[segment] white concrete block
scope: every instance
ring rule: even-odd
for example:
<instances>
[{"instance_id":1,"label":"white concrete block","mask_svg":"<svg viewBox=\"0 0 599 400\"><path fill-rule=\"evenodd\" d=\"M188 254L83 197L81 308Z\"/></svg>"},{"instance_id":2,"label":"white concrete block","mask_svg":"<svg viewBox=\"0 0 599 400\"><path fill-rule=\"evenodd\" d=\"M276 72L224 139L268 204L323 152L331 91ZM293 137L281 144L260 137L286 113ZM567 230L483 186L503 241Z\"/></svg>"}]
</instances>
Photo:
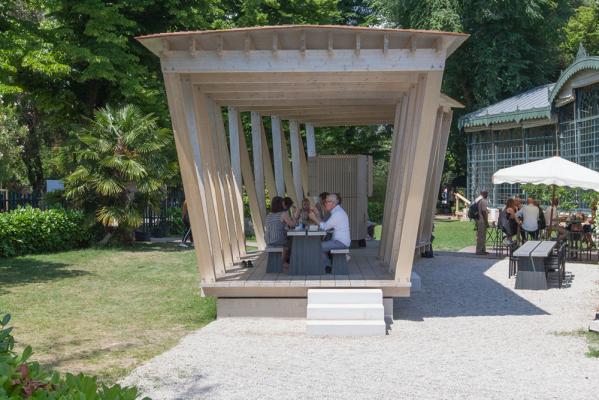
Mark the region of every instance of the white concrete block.
<instances>
[{"instance_id":1,"label":"white concrete block","mask_svg":"<svg viewBox=\"0 0 599 400\"><path fill-rule=\"evenodd\" d=\"M382 301L382 289L308 289L308 304L380 304Z\"/></svg>"},{"instance_id":2,"label":"white concrete block","mask_svg":"<svg viewBox=\"0 0 599 400\"><path fill-rule=\"evenodd\" d=\"M383 304L378 304L309 304L307 308L307 319L310 320L384 320L384 309Z\"/></svg>"},{"instance_id":3,"label":"white concrete block","mask_svg":"<svg viewBox=\"0 0 599 400\"><path fill-rule=\"evenodd\" d=\"M599 320L593 320L589 325L589 330L591 331L598 332L599 334Z\"/></svg>"},{"instance_id":4,"label":"white concrete block","mask_svg":"<svg viewBox=\"0 0 599 400\"><path fill-rule=\"evenodd\" d=\"M382 336L386 335L386 325L383 320L377 321L367 321L345 320L330 321L322 320L307 320L307 332L309 335L328 336Z\"/></svg>"}]
</instances>

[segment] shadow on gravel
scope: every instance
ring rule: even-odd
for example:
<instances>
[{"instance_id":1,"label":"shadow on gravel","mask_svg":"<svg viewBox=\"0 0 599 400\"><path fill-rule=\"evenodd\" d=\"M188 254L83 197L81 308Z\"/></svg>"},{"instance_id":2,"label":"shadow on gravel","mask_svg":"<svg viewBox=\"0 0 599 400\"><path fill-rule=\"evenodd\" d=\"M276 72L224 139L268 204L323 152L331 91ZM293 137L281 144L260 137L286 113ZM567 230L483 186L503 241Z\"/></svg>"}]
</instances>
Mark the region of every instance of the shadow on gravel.
<instances>
[{"instance_id":1,"label":"shadow on gravel","mask_svg":"<svg viewBox=\"0 0 599 400\"><path fill-rule=\"evenodd\" d=\"M188 380L192 380L193 382L185 388L185 389L180 395L175 398L177 400L184 400L206 398L205 396L207 395L217 387L217 385L207 385L202 383L204 376L200 374L201 375L195 375Z\"/></svg>"},{"instance_id":2,"label":"shadow on gravel","mask_svg":"<svg viewBox=\"0 0 599 400\"><path fill-rule=\"evenodd\" d=\"M422 291L416 292L409 298L399 298L394 301L394 319L405 320L421 321L425 318L436 317L481 316L534 315L547 315L548 313L520 296L500 283L485 275L486 271L501 260L479 257L465 256L447 253L438 255L433 259L427 259L417 262L414 269L420 276L422 281Z\"/></svg>"}]
</instances>

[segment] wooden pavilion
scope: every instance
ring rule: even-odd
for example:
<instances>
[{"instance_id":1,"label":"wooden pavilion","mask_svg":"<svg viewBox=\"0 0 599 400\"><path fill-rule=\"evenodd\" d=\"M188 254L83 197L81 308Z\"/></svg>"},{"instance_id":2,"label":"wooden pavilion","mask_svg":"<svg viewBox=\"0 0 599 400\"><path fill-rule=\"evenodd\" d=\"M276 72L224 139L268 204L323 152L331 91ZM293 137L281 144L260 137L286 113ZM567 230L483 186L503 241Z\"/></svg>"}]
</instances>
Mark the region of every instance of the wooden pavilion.
<instances>
[{"instance_id":1,"label":"wooden pavilion","mask_svg":"<svg viewBox=\"0 0 599 400\"><path fill-rule=\"evenodd\" d=\"M412 263L419 247L430 243L433 217L452 115L452 108L461 105L440 92L445 61L467 38L466 34L413 30L301 25L155 34L136 38L160 58L185 192L188 203L203 294L218 297L218 315L263 315L304 316L307 288L381 288L385 298L410 295ZM261 253L254 254L256 268L242 269L239 261L246 258L242 191L246 191L259 250L265 249L263 226L266 194L288 195L298 202L307 191L307 158L316 155L315 137L318 127L393 124L394 129L381 244L353 251L348 275L289 276L285 274L266 274ZM246 112L251 114L251 160L240 115ZM264 117L271 118L272 158L263 124ZM305 126L306 147L300 133L301 125ZM289 136L284 130L283 120L288 120Z\"/></svg>"}]
</instances>

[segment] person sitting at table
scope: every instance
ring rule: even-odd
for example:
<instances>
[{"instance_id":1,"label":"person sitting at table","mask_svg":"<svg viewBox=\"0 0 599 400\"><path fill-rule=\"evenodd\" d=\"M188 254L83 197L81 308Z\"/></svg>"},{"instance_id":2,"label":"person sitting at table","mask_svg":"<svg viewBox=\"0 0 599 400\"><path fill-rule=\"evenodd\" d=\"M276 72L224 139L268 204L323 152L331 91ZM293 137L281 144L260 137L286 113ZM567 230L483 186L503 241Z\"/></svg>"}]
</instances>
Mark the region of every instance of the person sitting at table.
<instances>
[{"instance_id":1,"label":"person sitting at table","mask_svg":"<svg viewBox=\"0 0 599 400\"><path fill-rule=\"evenodd\" d=\"M316 205L316 208L322 221L326 221L329 218L330 214L326 209L325 205L326 199L329 194L328 192L321 192L319 196L319 201Z\"/></svg>"},{"instance_id":2,"label":"person sitting at table","mask_svg":"<svg viewBox=\"0 0 599 400\"><path fill-rule=\"evenodd\" d=\"M293 216L295 221L299 224L304 224L302 225L307 226L309 224L310 220L309 214L311 210L311 207L310 200L306 198L304 198L302 202L302 206L301 209L296 210L296 212L294 216Z\"/></svg>"},{"instance_id":3,"label":"person sitting at table","mask_svg":"<svg viewBox=\"0 0 599 400\"><path fill-rule=\"evenodd\" d=\"M517 234L518 226L518 220L516 216L517 211L516 208L515 200L511 198L507 199L504 209L500 213L499 221L500 227L504 232L506 236L504 241L506 245L511 245L513 241L513 236Z\"/></svg>"},{"instance_id":4,"label":"person sitting at table","mask_svg":"<svg viewBox=\"0 0 599 400\"><path fill-rule=\"evenodd\" d=\"M538 235L538 228L539 208L534 205L534 200L531 198L527 198L527 205L523 206L521 210L517 212L517 216L523 219L521 227L522 227L522 236L523 242L530 238L536 240Z\"/></svg>"},{"instance_id":5,"label":"person sitting at table","mask_svg":"<svg viewBox=\"0 0 599 400\"><path fill-rule=\"evenodd\" d=\"M332 272L329 256L329 251L336 249L342 249L349 248L351 243L349 221L348 215L340 205L340 197L336 194L332 193L327 195L324 206L326 211L330 212L330 217L324 222L314 208L310 214L310 218L319 225L321 230L327 231L333 229L332 239L321 243L322 250L322 259L326 274Z\"/></svg>"},{"instance_id":6,"label":"person sitting at table","mask_svg":"<svg viewBox=\"0 0 599 400\"><path fill-rule=\"evenodd\" d=\"M274 196L271 201L270 212L266 215L265 230L265 241L268 247L283 247L283 253L284 267L288 269L289 251L289 242L287 236L287 232L288 228L292 227L296 224L289 216L284 207L284 199L278 196Z\"/></svg>"}]
</instances>

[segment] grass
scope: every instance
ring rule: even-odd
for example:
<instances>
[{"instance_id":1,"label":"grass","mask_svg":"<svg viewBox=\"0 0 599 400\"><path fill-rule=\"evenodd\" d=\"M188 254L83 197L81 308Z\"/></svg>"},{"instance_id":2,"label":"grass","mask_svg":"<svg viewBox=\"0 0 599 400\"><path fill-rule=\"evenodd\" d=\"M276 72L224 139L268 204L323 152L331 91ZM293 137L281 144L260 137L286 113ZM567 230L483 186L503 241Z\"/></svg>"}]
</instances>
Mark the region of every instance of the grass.
<instances>
[{"instance_id":1,"label":"grass","mask_svg":"<svg viewBox=\"0 0 599 400\"><path fill-rule=\"evenodd\" d=\"M34 350L34 358L45 366L62 371L95 373L103 381L113 381L123 376L144 361L170 348L185 334L206 324L215 318L215 299L200 297L194 251L178 249L174 244L139 244L127 249L89 249L52 254L0 259L0 312L11 312L18 349L30 344Z\"/></svg>"},{"instance_id":2,"label":"grass","mask_svg":"<svg viewBox=\"0 0 599 400\"><path fill-rule=\"evenodd\" d=\"M474 230L474 224L469 221L451 221L435 220L435 226L434 233L435 239L433 243L434 250L457 251L463 249L464 247L471 246L476 244L476 233ZM381 226L377 225L375 228L375 239L380 240L381 232Z\"/></svg>"},{"instance_id":3,"label":"grass","mask_svg":"<svg viewBox=\"0 0 599 400\"><path fill-rule=\"evenodd\" d=\"M599 358L599 333L582 329L573 331L557 332L553 333L558 336L570 336L585 337L587 341L588 345L588 350L586 356L594 358Z\"/></svg>"}]
</instances>

